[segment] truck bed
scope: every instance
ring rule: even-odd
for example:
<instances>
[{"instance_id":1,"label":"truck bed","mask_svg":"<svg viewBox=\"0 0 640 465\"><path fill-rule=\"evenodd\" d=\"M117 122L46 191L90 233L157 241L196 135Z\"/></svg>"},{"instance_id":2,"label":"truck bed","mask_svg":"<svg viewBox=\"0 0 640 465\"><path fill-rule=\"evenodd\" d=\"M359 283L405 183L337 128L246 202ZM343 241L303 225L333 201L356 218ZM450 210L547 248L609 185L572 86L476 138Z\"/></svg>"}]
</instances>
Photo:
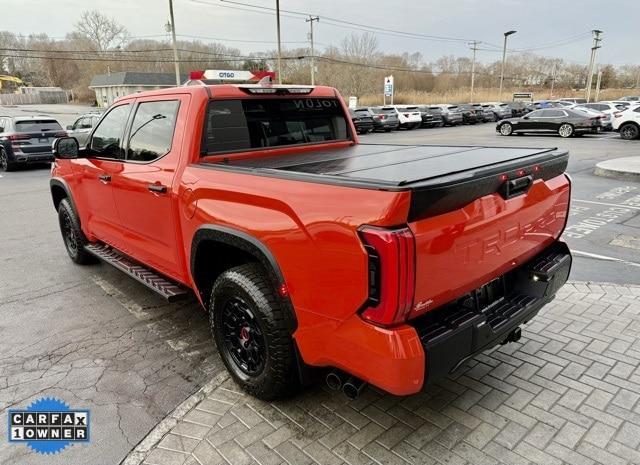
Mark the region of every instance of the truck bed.
<instances>
[{"instance_id":1,"label":"truck bed","mask_svg":"<svg viewBox=\"0 0 640 465\"><path fill-rule=\"evenodd\" d=\"M480 146L404 145L379 144L357 144L348 148L311 151L235 160L231 157L220 162L207 165L218 168L313 182L320 182L355 187L386 190L413 190L412 203L410 216L414 218L420 215L442 213L460 207L481 196L496 192L505 181L504 175L511 179L524 173L534 178L549 179L563 173L568 161L568 152L554 148L488 147Z\"/></svg>"}]
</instances>

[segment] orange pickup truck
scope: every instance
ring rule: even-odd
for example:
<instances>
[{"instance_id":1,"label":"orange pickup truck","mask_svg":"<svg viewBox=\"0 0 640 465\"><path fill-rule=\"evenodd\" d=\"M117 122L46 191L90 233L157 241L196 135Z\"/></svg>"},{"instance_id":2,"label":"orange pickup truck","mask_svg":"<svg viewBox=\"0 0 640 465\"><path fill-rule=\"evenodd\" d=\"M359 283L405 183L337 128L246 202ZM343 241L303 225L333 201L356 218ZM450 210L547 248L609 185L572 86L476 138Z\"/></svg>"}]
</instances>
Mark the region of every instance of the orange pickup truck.
<instances>
[{"instance_id":1,"label":"orange pickup truck","mask_svg":"<svg viewBox=\"0 0 640 465\"><path fill-rule=\"evenodd\" d=\"M335 89L324 87L255 85L202 85L137 93L116 101L91 132L86 148L80 149L75 138L63 137L54 142L55 158L50 186L66 249L73 262L84 265L98 258L118 268L170 300L194 293L210 316L211 329L221 357L232 376L249 393L267 400L287 395L316 372L326 372L328 384L354 398L367 382L396 395L411 395L433 380L447 375L479 351L520 338L520 328L551 300L568 278L572 255L559 238L566 224L571 182L565 174L568 153L557 149L361 144L342 98Z\"/></svg>"}]
</instances>

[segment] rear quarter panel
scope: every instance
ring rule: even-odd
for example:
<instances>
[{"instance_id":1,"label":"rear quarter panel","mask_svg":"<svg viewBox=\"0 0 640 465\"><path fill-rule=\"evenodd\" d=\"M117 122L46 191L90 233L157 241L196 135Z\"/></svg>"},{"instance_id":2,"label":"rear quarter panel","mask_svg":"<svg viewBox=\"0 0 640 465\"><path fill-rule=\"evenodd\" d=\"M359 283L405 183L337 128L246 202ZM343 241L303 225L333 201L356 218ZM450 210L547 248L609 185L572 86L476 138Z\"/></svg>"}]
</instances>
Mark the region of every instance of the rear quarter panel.
<instances>
[{"instance_id":1,"label":"rear quarter panel","mask_svg":"<svg viewBox=\"0 0 640 465\"><path fill-rule=\"evenodd\" d=\"M187 202L182 202L181 209L183 238L192 238L199 227L205 224L213 224L241 231L254 237L264 244L276 259L288 287L298 321L298 333L313 331L317 325L337 325L351 316L362 306L367 297L367 258L356 230L363 224L390 226L401 224L406 221L410 200L408 192L389 192L291 180L219 170L192 163L186 169L182 177L190 191ZM190 256L190 241L185 242L185 256Z\"/></svg>"}]
</instances>

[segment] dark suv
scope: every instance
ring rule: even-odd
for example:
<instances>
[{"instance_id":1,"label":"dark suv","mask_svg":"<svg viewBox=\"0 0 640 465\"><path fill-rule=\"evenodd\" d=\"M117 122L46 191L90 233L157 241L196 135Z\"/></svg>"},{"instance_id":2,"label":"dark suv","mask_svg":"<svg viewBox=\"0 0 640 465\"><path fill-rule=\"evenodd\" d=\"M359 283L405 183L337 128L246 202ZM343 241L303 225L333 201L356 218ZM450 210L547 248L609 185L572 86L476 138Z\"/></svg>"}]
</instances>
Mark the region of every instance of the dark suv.
<instances>
[{"instance_id":1,"label":"dark suv","mask_svg":"<svg viewBox=\"0 0 640 465\"><path fill-rule=\"evenodd\" d=\"M60 124L55 119L45 116L17 117L8 116L0 116L0 171L10 171L19 165L32 163L53 162L52 143L55 138L63 137L67 135Z\"/></svg>"},{"instance_id":2,"label":"dark suv","mask_svg":"<svg viewBox=\"0 0 640 465\"><path fill-rule=\"evenodd\" d=\"M459 104L458 107L462 114L463 118L463 124L475 124L478 122L478 118L476 114L476 110L472 104Z\"/></svg>"}]
</instances>

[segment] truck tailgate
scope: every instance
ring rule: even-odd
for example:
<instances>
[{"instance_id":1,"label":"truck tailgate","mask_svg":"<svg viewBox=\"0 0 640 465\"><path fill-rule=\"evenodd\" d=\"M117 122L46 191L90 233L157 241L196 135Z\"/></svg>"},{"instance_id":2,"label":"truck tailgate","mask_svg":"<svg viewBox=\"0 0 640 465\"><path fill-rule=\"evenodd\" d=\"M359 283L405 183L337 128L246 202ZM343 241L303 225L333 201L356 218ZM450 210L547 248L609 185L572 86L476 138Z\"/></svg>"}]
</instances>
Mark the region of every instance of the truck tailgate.
<instances>
[{"instance_id":1,"label":"truck tailgate","mask_svg":"<svg viewBox=\"0 0 640 465\"><path fill-rule=\"evenodd\" d=\"M414 220L408 224L416 239L416 279L414 308L410 317L415 317L474 290L524 263L553 243L560 235L565 226L570 196L570 182L563 174L547 179L536 179L526 193L507 198L495 191L477 198L463 207L437 215Z\"/></svg>"}]
</instances>

